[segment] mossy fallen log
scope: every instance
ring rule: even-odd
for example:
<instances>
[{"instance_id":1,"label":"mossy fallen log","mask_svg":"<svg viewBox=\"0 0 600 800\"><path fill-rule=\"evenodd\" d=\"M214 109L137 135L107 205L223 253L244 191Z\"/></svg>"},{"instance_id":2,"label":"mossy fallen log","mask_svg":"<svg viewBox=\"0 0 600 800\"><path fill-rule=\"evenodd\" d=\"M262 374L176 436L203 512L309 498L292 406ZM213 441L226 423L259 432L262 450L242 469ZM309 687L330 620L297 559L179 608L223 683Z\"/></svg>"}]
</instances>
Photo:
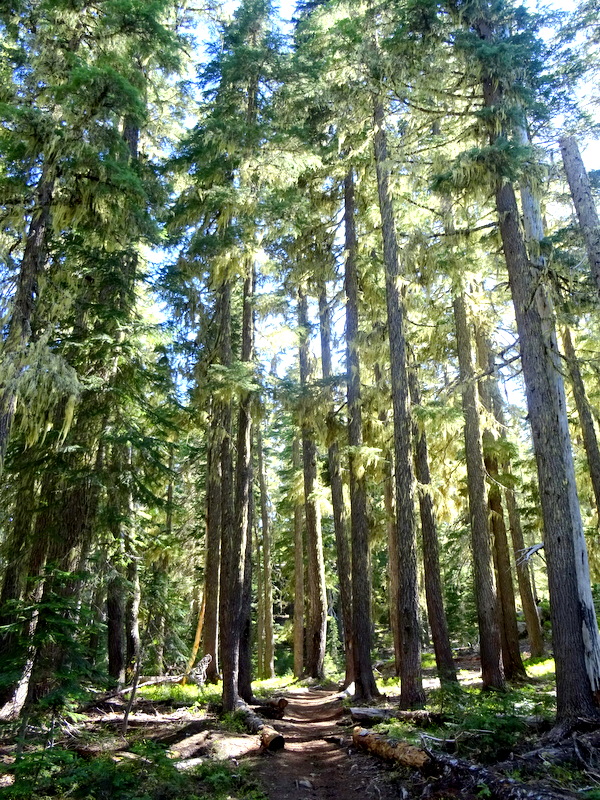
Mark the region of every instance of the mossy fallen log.
<instances>
[{"instance_id":1,"label":"mossy fallen log","mask_svg":"<svg viewBox=\"0 0 600 800\"><path fill-rule=\"evenodd\" d=\"M576 795L566 791L557 791L544 786L539 781L534 784L526 784L499 774L488 768L468 762L447 754L429 751L404 742L388 739L358 726L353 730L353 740L356 746L374 755L418 770L426 774L432 782L439 782L447 791L451 785L459 788L462 793L470 791L480 795L482 787L486 787L490 800L572 800Z\"/></svg>"},{"instance_id":2,"label":"mossy fallen log","mask_svg":"<svg viewBox=\"0 0 600 800\"><path fill-rule=\"evenodd\" d=\"M400 763L402 765L422 770L430 761L430 757L425 751L406 742L389 739L381 735L373 733L357 725L353 731L353 741L356 746L382 758Z\"/></svg>"}]
</instances>

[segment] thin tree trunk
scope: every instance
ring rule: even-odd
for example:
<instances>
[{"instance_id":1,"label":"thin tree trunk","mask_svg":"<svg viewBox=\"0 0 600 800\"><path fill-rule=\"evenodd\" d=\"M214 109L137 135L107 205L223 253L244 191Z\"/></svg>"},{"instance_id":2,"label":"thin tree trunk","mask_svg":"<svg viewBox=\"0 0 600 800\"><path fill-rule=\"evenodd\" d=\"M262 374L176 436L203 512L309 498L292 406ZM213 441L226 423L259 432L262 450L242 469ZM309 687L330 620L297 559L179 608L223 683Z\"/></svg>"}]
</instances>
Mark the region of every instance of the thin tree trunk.
<instances>
[{"instance_id":1,"label":"thin tree trunk","mask_svg":"<svg viewBox=\"0 0 600 800\"><path fill-rule=\"evenodd\" d=\"M317 453L314 430L306 414L302 422L302 447L304 482L306 534L307 540L309 609L306 637L306 646L307 650L306 669L308 676L321 679L324 675L324 661L326 642L327 610L323 548L318 492L318 476ZM308 303L304 289L300 288L298 294L298 319L301 337L299 354L301 383L303 390L307 389L311 376L309 345Z\"/></svg>"},{"instance_id":2,"label":"thin tree trunk","mask_svg":"<svg viewBox=\"0 0 600 800\"><path fill-rule=\"evenodd\" d=\"M572 197L585 243L588 256L590 271L598 291L600 292L600 222L592 194L590 182L575 138L571 136L562 136L559 141L564 166Z\"/></svg>"},{"instance_id":3,"label":"thin tree trunk","mask_svg":"<svg viewBox=\"0 0 600 800\"><path fill-rule=\"evenodd\" d=\"M254 496L251 490L249 501L249 512L248 533L246 539L241 615L240 622L240 649L238 687L240 697L247 703L251 703L253 699L252 684L252 568L252 546L253 542L252 531L255 527L254 514ZM252 465L250 479L252 487Z\"/></svg>"},{"instance_id":4,"label":"thin tree trunk","mask_svg":"<svg viewBox=\"0 0 600 800\"><path fill-rule=\"evenodd\" d=\"M264 624L264 649L263 678L271 678L275 677L274 666L273 599L271 551L271 535L269 521L267 484L264 461L262 433L259 426L257 433L257 454L259 477L262 533L263 571L263 602Z\"/></svg>"},{"instance_id":5,"label":"thin tree trunk","mask_svg":"<svg viewBox=\"0 0 600 800\"><path fill-rule=\"evenodd\" d=\"M475 593L480 641L483 689L502 689L504 685L501 661L501 640L497 617L497 598L492 565L492 550L487 508L484 461L479 406L479 397L474 373L472 353L472 338L470 332L465 297L461 291L454 299L453 303L462 394L463 411L465 422L464 430L472 546Z\"/></svg>"},{"instance_id":6,"label":"thin tree trunk","mask_svg":"<svg viewBox=\"0 0 600 800\"><path fill-rule=\"evenodd\" d=\"M345 670L344 687L348 686L354 681L354 659L352 639L352 592L350 562L350 553L339 449L338 434L338 426L333 405L333 393L330 388L328 397L329 407L326 418L328 447L328 462L336 546L336 561L342 621L345 662ZM321 354L323 378L326 383L333 376L331 352L331 309L327 297L326 288L323 284L319 299Z\"/></svg>"},{"instance_id":7,"label":"thin tree trunk","mask_svg":"<svg viewBox=\"0 0 600 800\"><path fill-rule=\"evenodd\" d=\"M394 419L395 480L396 494L396 521L398 528L400 587L399 607L401 626L401 707L406 708L423 703L425 698L422 685L420 628L418 590L416 535L414 513L414 478L412 462L411 430L403 301L401 297L399 259L390 182L384 107L377 98L374 104L374 147L382 228L391 370Z\"/></svg>"},{"instance_id":8,"label":"thin tree trunk","mask_svg":"<svg viewBox=\"0 0 600 800\"><path fill-rule=\"evenodd\" d=\"M299 679L304 673L304 546L303 503L294 498L294 615L293 619L294 641L294 676ZM294 474L301 469L301 445L298 439L294 438L292 446Z\"/></svg>"},{"instance_id":9,"label":"thin tree trunk","mask_svg":"<svg viewBox=\"0 0 600 800\"><path fill-rule=\"evenodd\" d=\"M359 338L358 279L356 256L357 246L355 224L354 178L351 170L345 178L344 191L345 252L346 256L345 270L347 367L348 433L349 453L351 555L352 575L352 618L355 694L357 698L368 701L379 694L373 672L371 657L371 590L369 524L367 509L366 478L361 451L363 444Z\"/></svg>"},{"instance_id":10,"label":"thin tree trunk","mask_svg":"<svg viewBox=\"0 0 600 800\"><path fill-rule=\"evenodd\" d=\"M261 538L257 527L254 532L255 544L255 559L257 591L256 630L257 654L256 660L257 664L256 672L259 679L265 678L265 603L264 580L264 566L263 562Z\"/></svg>"},{"instance_id":11,"label":"thin tree trunk","mask_svg":"<svg viewBox=\"0 0 600 800\"><path fill-rule=\"evenodd\" d=\"M499 620L501 634L503 667L506 680L523 679L527 677L520 653L519 637L516 614L516 608L512 578L508 540L498 479L498 466L496 460L486 458L486 468L491 480L488 492L488 501L490 516L490 522L494 544L494 560L496 571L498 591Z\"/></svg>"},{"instance_id":12,"label":"thin tree trunk","mask_svg":"<svg viewBox=\"0 0 600 800\"><path fill-rule=\"evenodd\" d=\"M484 463L489 479L488 498L489 516L493 543L498 597L498 614L501 636L503 666L505 678L510 680L527 678L526 673L521 657L514 591L507 533L504 517L499 479L499 468L496 453L496 433L489 427L483 431ZM478 365L487 374L479 380L478 388L482 405L490 417L494 417L494 407L492 386L495 381L494 374L494 359L490 343L480 325L476 326L476 342Z\"/></svg>"},{"instance_id":13,"label":"thin tree trunk","mask_svg":"<svg viewBox=\"0 0 600 800\"><path fill-rule=\"evenodd\" d=\"M415 472L418 485L418 490L421 524L425 592L429 624L431 631L438 675L441 684L457 683L457 676L450 643L447 621L444 607L439 552L439 543L431 487L431 482L426 434L413 420L413 439L415 450ZM412 407L421 406L421 397L415 361L409 371L409 388Z\"/></svg>"},{"instance_id":14,"label":"thin tree trunk","mask_svg":"<svg viewBox=\"0 0 600 800\"><path fill-rule=\"evenodd\" d=\"M221 509L222 505L221 486L222 482L221 455L224 442L222 427L222 405L214 401L213 405L212 424L208 434L206 509L206 539L205 584L204 594L206 607L203 640L204 653L213 656L206 670L206 681L213 683L217 681L219 673L219 639L218 635L219 623L220 570L221 552Z\"/></svg>"},{"instance_id":15,"label":"thin tree trunk","mask_svg":"<svg viewBox=\"0 0 600 800\"><path fill-rule=\"evenodd\" d=\"M597 513L600 517L600 450L593 419L582 376L577 356L569 329L565 326L562 330L562 339L575 402L581 426L584 447L588 464L596 506Z\"/></svg>"}]
</instances>

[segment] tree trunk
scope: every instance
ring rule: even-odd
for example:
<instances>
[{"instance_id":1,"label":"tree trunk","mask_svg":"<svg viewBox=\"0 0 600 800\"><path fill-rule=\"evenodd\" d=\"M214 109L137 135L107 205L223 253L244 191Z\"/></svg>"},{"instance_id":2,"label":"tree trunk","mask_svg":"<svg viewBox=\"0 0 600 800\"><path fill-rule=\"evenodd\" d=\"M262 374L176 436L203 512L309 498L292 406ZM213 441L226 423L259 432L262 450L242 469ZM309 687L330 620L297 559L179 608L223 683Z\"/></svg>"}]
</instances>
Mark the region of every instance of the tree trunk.
<instances>
[{"instance_id":1,"label":"tree trunk","mask_svg":"<svg viewBox=\"0 0 600 800\"><path fill-rule=\"evenodd\" d=\"M235 517L230 536L222 539L222 550L224 558L221 571L221 594L222 602L220 606L223 678L223 705L225 711L234 711L239 702L239 680L241 624L247 541L250 534L251 461L251 444L252 422L251 409L252 395L247 391L240 401L237 431L237 453L235 495ZM252 304L254 278L251 266L244 282L241 359L242 363L249 364L252 359L253 345ZM225 489L222 482L222 498ZM225 468L222 460L223 476Z\"/></svg>"},{"instance_id":2,"label":"tree trunk","mask_svg":"<svg viewBox=\"0 0 600 800\"><path fill-rule=\"evenodd\" d=\"M239 632L237 625L236 610L241 602L241 593L240 554L239 543L235 540L233 461L232 456L232 401L223 401L222 417L223 437L221 444L221 550L219 612L220 649L223 674L223 700L227 710L233 710L238 700ZM226 279L220 288L219 311L220 363L225 367L230 367L232 363L231 338L231 283ZM233 583L237 578L238 586ZM239 594L235 596L236 588Z\"/></svg>"},{"instance_id":3,"label":"tree trunk","mask_svg":"<svg viewBox=\"0 0 600 800\"><path fill-rule=\"evenodd\" d=\"M255 557L257 592L256 627L256 632L257 652L256 661L257 665L256 670L258 679L263 679L265 672L264 652L265 650L265 623L264 570L262 554L262 546L258 529L255 529L255 547L256 557Z\"/></svg>"},{"instance_id":4,"label":"tree trunk","mask_svg":"<svg viewBox=\"0 0 600 800\"><path fill-rule=\"evenodd\" d=\"M306 414L302 421L302 444L308 567L309 614L307 624L306 643L307 649L306 670L309 677L321 679L324 675L324 659L326 643L327 610L326 599L325 575L318 491L317 449L315 439L315 432ZM300 288L298 294L298 319L301 337L299 354L301 386L305 392L308 387L311 375L309 349L309 339L308 304L304 289Z\"/></svg>"},{"instance_id":5,"label":"tree trunk","mask_svg":"<svg viewBox=\"0 0 600 800\"><path fill-rule=\"evenodd\" d=\"M453 303L465 425L464 430L473 561L474 583L480 641L480 649L483 689L502 689L504 685L501 661L501 639L497 619L497 598L492 565L492 554L486 496L485 474L478 392L474 373L472 353L472 338L470 333L465 296L462 292L454 298Z\"/></svg>"},{"instance_id":6,"label":"tree trunk","mask_svg":"<svg viewBox=\"0 0 600 800\"><path fill-rule=\"evenodd\" d=\"M423 563L425 590L428 618L432 636L438 676L442 685L456 683L457 677L450 642L447 621L444 607L436 520L434 512L426 435L414 420L412 429L415 452L415 471L418 488L422 541ZM420 406L421 398L416 365L413 361L412 367L409 371L409 387L412 407Z\"/></svg>"},{"instance_id":7,"label":"tree trunk","mask_svg":"<svg viewBox=\"0 0 600 800\"><path fill-rule=\"evenodd\" d=\"M562 339L575 402L580 422L584 446L593 489L597 512L600 518L600 450L593 419L578 360L569 329L565 326L562 331Z\"/></svg>"},{"instance_id":8,"label":"tree trunk","mask_svg":"<svg viewBox=\"0 0 600 800\"><path fill-rule=\"evenodd\" d=\"M126 648L125 625L125 584L121 570L121 564L116 569L115 573L108 582L106 606L107 622L108 654L108 673L117 683L120 688L125 683Z\"/></svg>"},{"instance_id":9,"label":"tree trunk","mask_svg":"<svg viewBox=\"0 0 600 800\"><path fill-rule=\"evenodd\" d=\"M504 492L508 517L520 596L523 611L525 618L532 657L541 657L544 653L544 647L543 636L531 582L528 564L522 558L525 546L519 512L514 489L509 485ZM486 383L490 396L493 414L500 430L501 438L506 438L506 427L503 402L494 370L494 360L489 347L486 342L486 356L481 362L491 373ZM507 460L502 466L502 472L510 474L510 464Z\"/></svg>"},{"instance_id":10,"label":"tree trunk","mask_svg":"<svg viewBox=\"0 0 600 800\"><path fill-rule=\"evenodd\" d=\"M206 681L212 683L217 681L219 673L219 660L218 656L219 642L218 634L219 622L220 571L221 549L221 483L222 479L221 462L221 454L224 441L222 427L222 405L214 401L213 406L212 422L208 434L206 508L206 549L204 594L205 600L205 617L203 637L203 652L213 657L206 670Z\"/></svg>"},{"instance_id":11,"label":"tree trunk","mask_svg":"<svg viewBox=\"0 0 600 800\"><path fill-rule=\"evenodd\" d=\"M56 477L51 474L44 479L40 495L42 507L36 514L32 547L27 570L29 585L26 590L26 605L29 617L23 625L22 636L26 644L24 653L16 653L12 656L22 656L22 666L19 680L4 700L6 700L0 710L0 721L9 721L18 719L28 697L34 667L38 651L38 645L34 638L37 632L40 618L40 604L44 593L46 578L44 574L48 558L49 546L49 533L53 522L52 518L56 500Z\"/></svg>"},{"instance_id":12,"label":"tree trunk","mask_svg":"<svg viewBox=\"0 0 600 800\"><path fill-rule=\"evenodd\" d=\"M132 673L139 660L141 652L141 641L139 625L139 613L141 598L141 591L138 567L136 557L134 553L130 552L128 560L127 571L128 593L126 608L126 633L127 669ZM130 536L129 541L129 546L131 549L132 544Z\"/></svg>"},{"instance_id":13,"label":"tree trunk","mask_svg":"<svg viewBox=\"0 0 600 800\"><path fill-rule=\"evenodd\" d=\"M519 335L527 401L537 465L544 529L556 669L557 703L557 722L563 726L582 716L599 716L598 701L600 694L600 639L592 598L587 553L577 494L568 423L566 402L555 332L554 313L535 266L528 261L524 238L519 223L519 212L512 183L498 180L495 189L497 212ZM503 105L503 91L496 78L483 72L482 84L485 105L492 110ZM483 41L493 42L496 34L486 19L475 19L472 26Z\"/></svg>"},{"instance_id":14,"label":"tree trunk","mask_svg":"<svg viewBox=\"0 0 600 800\"><path fill-rule=\"evenodd\" d=\"M355 210L353 173L349 172L345 179L344 190L345 208L344 212L346 265L345 269L347 368L348 437L349 449L351 551L352 577L352 644L354 660L355 697L369 701L379 694L373 672L371 660L371 596L369 523L367 511L366 476L361 451L363 445L359 339L358 277L356 258L357 245L354 220Z\"/></svg>"},{"instance_id":15,"label":"tree trunk","mask_svg":"<svg viewBox=\"0 0 600 800\"><path fill-rule=\"evenodd\" d=\"M253 700L252 683L252 545L252 532L255 527L254 516L254 506L253 493L251 492L249 504L249 515L248 532L246 544L243 586L240 631L240 651L238 685L239 694L243 701L250 704ZM250 479L252 483L252 473Z\"/></svg>"},{"instance_id":16,"label":"tree trunk","mask_svg":"<svg viewBox=\"0 0 600 800\"><path fill-rule=\"evenodd\" d=\"M557 684L557 716L559 721L597 714L596 693L600 691L600 643L591 592L587 554L577 495L564 390L554 329L554 317L548 298L528 261L523 238L518 223L519 216L514 192L510 184L504 184L496 190L497 209L517 321L530 419L536 456L545 534L545 551L547 560Z\"/></svg>"},{"instance_id":17,"label":"tree trunk","mask_svg":"<svg viewBox=\"0 0 600 800\"><path fill-rule=\"evenodd\" d=\"M354 658L352 640L352 593L350 563L350 553L340 460L338 437L338 426L333 405L333 392L329 390L329 407L326 420L328 445L328 462L336 546L336 560L338 584L339 588L345 659L345 670L344 687L348 686L354 681ZM332 377L331 340L331 310L327 298L325 285L323 286L319 298L321 353L323 378L326 383Z\"/></svg>"},{"instance_id":18,"label":"tree trunk","mask_svg":"<svg viewBox=\"0 0 600 800\"><path fill-rule=\"evenodd\" d=\"M294 498L294 615L293 619L294 643L294 677L299 678L304 674L304 543L303 504L298 499ZM294 474L301 469L301 448L300 441L294 437L292 446L293 450L293 460Z\"/></svg>"},{"instance_id":19,"label":"tree trunk","mask_svg":"<svg viewBox=\"0 0 600 800\"><path fill-rule=\"evenodd\" d=\"M592 194L590 182L582 160L576 140L571 136L562 136L559 141L563 162L573 201L586 247L591 274L599 293L600 291L600 222Z\"/></svg>"},{"instance_id":20,"label":"tree trunk","mask_svg":"<svg viewBox=\"0 0 600 800\"><path fill-rule=\"evenodd\" d=\"M527 631L532 658L541 658L545 652L542 629L535 598L535 593L532 583L528 564L523 558L525 545L519 510L514 490L510 487L505 490L505 496L518 582L519 590Z\"/></svg>"},{"instance_id":21,"label":"tree trunk","mask_svg":"<svg viewBox=\"0 0 600 800\"><path fill-rule=\"evenodd\" d=\"M414 482L411 446L411 430L403 301L400 290L400 273L393 204L389 183L389 165L383 103L377 99L374 106L374 147L382 228L391 370L394 420L395 481L396 495L396 523L398 527L400 586L399 609L401 624L401 707L407 708L425 701L422 684L416 541L414 513Z\"/></svg>"},{"instance_id":22,"label":"tree trunk","mask_svg":"<svg viewBox=\"0 0 600 800\"><path fill-rule=\"evenodd\" d=\"M499 479L499 468L496 453L496 433L490 428L486 428L483 433L484 463L489 478L488 503L490 523L494 553L498 598L498 615L501 637L503 667L505 678L510 680L527 678L526 673L521 657L514 591L507 533L504 517ZM477 324L476 339L478 366L487 374L480 378L478 386L482 405L492 419L494 414L492 387L495 363L490 344L481 326Z\"/></svg>"},{"instance_id":23,"label":"tree trunk","mask_svg":"<svg viewBox=\"0 0 600 800\"><path fill-rule=\"evenodd\" d=\"M508 540L498 479L498 466L496 460L486 457L486 468L491 481L488 491L488 501L492 534L494 545L494 560L498 591L499 618L504 674L507 680L525 679L527 675L521 658L514 592L512 578Z\"/></svg>"},{"instance_id":24,"label":"tree trunk","mask_svg":"<svg viewBox=\"0 0 600 800\"><path fill-rule=\"evenodd\" d=\"M267 483L265 471L262 434L259 427L257 434L257 454L260 490L263 562L263 598L264 620L264 660L262 677L271 678L275 677L274 664L273 611L273 597L271 551L271 537L269 521Z\"/></svg>"}]
</instances>

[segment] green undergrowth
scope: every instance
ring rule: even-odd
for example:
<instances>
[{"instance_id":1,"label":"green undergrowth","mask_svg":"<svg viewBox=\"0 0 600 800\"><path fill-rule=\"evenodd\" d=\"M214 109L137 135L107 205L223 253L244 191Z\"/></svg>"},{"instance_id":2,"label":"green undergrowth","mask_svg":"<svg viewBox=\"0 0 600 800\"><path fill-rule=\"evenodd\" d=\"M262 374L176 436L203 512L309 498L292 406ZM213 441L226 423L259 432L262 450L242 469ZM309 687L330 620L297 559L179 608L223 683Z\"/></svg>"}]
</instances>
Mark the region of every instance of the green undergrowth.
<instances>
[{"instance_id":1,"label":"green undergrowth","mask_svg":"<svg viewBox=\"0 0 600 800\"><path fill-rule=\"evenodd\" d=\"M180 684L167 683L141 688L138 694L140 698L156 702L170 702L180 705L203 707L221 702L222 686L220 682L215 684L208 684L201 687L191 683L184 686Z\"/></svg>"},{"instance_id":2,"label":"green undergrowth","mask_svg":"<svg viewBox=\"0 0 600 800\"><path fill-rule=\"evenodd\" d=\"M131 757L118 759L106 756L85 760L76 753L59 748L38 751L24 755L4 771L14 777L14 783L1 791L5 800L44 800L69 798L75 800L225 800L230 797L239 800L264 800L264 795L258 790L246 771L223 762L206 762L187 772L178 771L163 749L145 742L132 748Z\"/></svg>"},{"instance_id":3,"label":"green undergrowth","mask_svg":"<svg viewBox=\"0 0 600 800\"><path fill-rule=\"evenodd\" d=\"M550 727L555 716L554 663L552 659L525 662L530 682L518 684L503 692L482 692L478 689L458 686L433 690L428 693L426 710L443 714L444 720L441 724L417 727L401 720L391 720L375 727L376 731L395 739L405 740L419 746L449 751L463 758L484 763L491 763L508 758L509 754L535 737L535 729Z\"/></svg>"}]
</instances>

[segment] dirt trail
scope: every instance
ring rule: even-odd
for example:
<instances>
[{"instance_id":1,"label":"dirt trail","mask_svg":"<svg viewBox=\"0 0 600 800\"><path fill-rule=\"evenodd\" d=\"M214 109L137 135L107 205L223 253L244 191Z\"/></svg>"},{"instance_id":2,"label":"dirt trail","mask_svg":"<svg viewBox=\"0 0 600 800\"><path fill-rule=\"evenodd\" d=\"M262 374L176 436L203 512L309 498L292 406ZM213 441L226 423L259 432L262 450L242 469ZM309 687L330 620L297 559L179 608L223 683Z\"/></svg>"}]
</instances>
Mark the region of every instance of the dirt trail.
<instances>
[{"instance_id":1,"label":"dirt trail","mask_svg":"<svg viewBox=\"0 0 600 800\"><path fill-rule=\"evenodd\" d=\"M321 690L295 690L284 694L289 701L284 719L272 723L284 736L286 741L285 749L274 754L264 753L254 761L254 766L269 800L344 800L349 797L377 798L377 800L396 800L401 795L392 773L370 756L354 751L347 729L335 724L343 715L341 700L334 694Z\"/></svg>"}]
</instances>

